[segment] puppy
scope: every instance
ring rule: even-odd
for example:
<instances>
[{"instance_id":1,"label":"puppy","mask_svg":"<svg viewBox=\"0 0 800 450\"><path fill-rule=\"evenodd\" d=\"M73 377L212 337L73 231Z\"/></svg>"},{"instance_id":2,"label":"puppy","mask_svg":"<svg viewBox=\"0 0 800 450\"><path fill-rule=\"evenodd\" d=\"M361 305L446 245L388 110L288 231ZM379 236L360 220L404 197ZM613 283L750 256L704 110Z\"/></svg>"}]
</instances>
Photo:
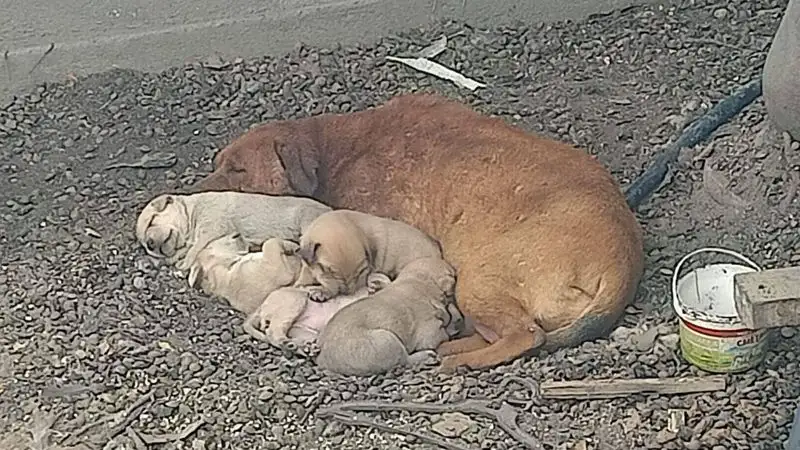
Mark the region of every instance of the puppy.
<instances>
[{"instance_id":1,"label":"puppy","mask_svg":"<svg viewBox=\"0 0 800 450\"><path fill-rule=\"evenodd\" d=\"M293 287L285 287L272 292L260 306L244 321L243 328L253 338L267 342L273 346L294 352L315 342L320 332L338 311L348 305L375 293L392 282L385 274L371 273L366 287L358 289L351 295L338 295L323 303L310 302L310 289ZM263 333L258 329L264 329Z\"/></svg>"},{"instance_id":2,"label":"puppy","mask_svg":"<svg viewBox=\"0 0 800 450\"><path fill-rule=\"evenodd\" d=\"M320 367L342 374L364 376L386 372L395 367L406 365L410 366L436 361L435 348L461 331L458 327L463 324L463 318L456 308L450 307L455 286L455 270L441 258L432 257L418 259L404 266L394 281L373 295L342 308L330 321L318 337L319 354L315 360ZM452 317L453 312L457 313L458 317Z\"/></svg>"},{"instance_id":3,"label":"puppy","mask_svg":"<svg viewBox=\"0 0 800 450\"><path fill-rule=\"evenodd\" d=\"M189 271L188 280L190 287L200 287L206 292L226 299L234 309L248 315L256 311L268 296L274 291L293 284L296 280L302 267L301 259L295 255L299 245L286 239L270 238L264 242L260 252L248 252L248 244L239 233L235 232L216 239L207 244L198 254Z\"/></svg>"},{"instance_id":4,"label":"puppy","mask_svg":"<svg viewBox=\"0 0 800 450\"><path fill-rule=\"evenodd\" d=\"M250 130L216 155L214 172L199 183L195 190L228 190L309 196L336 208L346 208L405 222L438 239L444 250L444 257L458 269L456 296L459 308L475 325L478 334L445 343L440 350L444 370L463 365L475 369L494 366L540 349L555 350L607 335L635 295L643 269L644 253L640 226L613 177L597 159L573 146L523 131L499 119L482 115L459 103L437 95L413 94L398 96L378 107L348 114L327 114L296 120L275 121Z\"/></svg>"},{"instance_id":5,"label":"puppy","mask_svg":"<svg viewBox=\"0 0 800 450\"><path fill-rule=\"evenodd\" d=\"M165 258L180 270L187 270L195 260L199 252L212 240L233 232L239 232L241 236L250 246L257 247L270 238L292 239L297 240L305 227L319 215L332 209L327 206L311 199L287 196L273 196L235 192L209 192L186 195L178 194L160 195L150 201L141 212L136 223L136 238L149 254L159 258Z\"/></svg>"},{"instance_id":6,"label":"puppy","mask_svg":"<svg viewBox=\"0 0 800 450\"><path fill-rule=\"evenodd\" d=\"M366 278L369 273L378 272L386 275L392 279L409 263L420 258L441 257L441 249L436 241L421 231L403 222L379 217L351 210L336 210L319 215L301 236L298 254L304 261L304 274L298 281L298 285L319 284L321 288L312 290L312 301L323 301L338 294L352 294L357 290L366 286Z\"/></svg>"}]
</instances>

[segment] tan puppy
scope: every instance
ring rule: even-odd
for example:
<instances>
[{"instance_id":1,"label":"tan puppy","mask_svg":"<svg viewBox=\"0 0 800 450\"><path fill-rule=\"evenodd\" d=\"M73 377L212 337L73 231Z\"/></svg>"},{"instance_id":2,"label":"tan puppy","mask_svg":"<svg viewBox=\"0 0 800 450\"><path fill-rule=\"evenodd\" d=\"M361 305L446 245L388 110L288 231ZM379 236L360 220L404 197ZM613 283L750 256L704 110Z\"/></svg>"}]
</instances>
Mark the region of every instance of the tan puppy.
<instances>
[{"instance_id":1,"label":"tan puppy","mask_svg":"<svg viewBox=\"0 0 800 450\"><path fill-rule=\"evenodd\" d=\"M248 334L256 339L264 341L276 347L295 352L315 341L319 334L338 311L348 305L375 293L392 282L387 276L379 273L373 273L368 276L367 287L357 289L353 295L337 295L323 303L309 301L311 292L308 288L285 287L272 292L260 306L244 321L243 328ZM264 330L263 334L259 329Z\"/></svg>"},{"instance_id":2,"label":"tan puppy","mask_svg":"<svg viewBox=\"0 0 800 450\"><path fill-rule=\"evenodd\" d=\"M157 196L144 207L137 220L136 237L149 255L166 259L180 270L187 270L204 247L212 240L233 232L239 232L244 240L252 247L257 247L270 238L292 239L297 240L305 227L319 215L330 210L328 206L311 199L287 196L274 196L233 192L210 192L187 195L177 194L166 194Z\"/></svg>"},{"instance_id":3,"label":"tan puppy","mask_svg":"<svg viewBox=\"0 0 800 450\"><path fill-rule=\"evenodd\" d=\"M319 284L322 288L312 291L312 300L321 301L339 294L351 294L360 288L366 287L367 274L376 272L384 274L393 279L409 263L420 258L441 257L441 250L437 242L421 231L405 223L350 210L336 210L319 215L308 227L301 237L298 253L304 262L304 269L311 277L301 276L297 286Z\"/></svg>"},{"instance_id":4,"label":"tan puppy","mask_svg":"<svg viewBox=\"0 0 800 450\"><path fill-rule=\"evenodd\" d=\"M231 233L212 241L200 251L190 269L188 280L190 287L200 287L206 292L226 299L233 308L248 315L256 311L259 307L272 292L283 287L292 285L298 277L302 267L302 261L295 254L299 245L287 240L272 238L265 241L260 252L248 252L248 244L239 233Z\"/></svg>"},{"instance_id":5,"label":"tan puppy","mask_svg":"<svg viewBox=\"0 0 800 450\"><path fill-rule=\"evenodd\" d=\"M442 343L462 330L457 328L463 324L463 318L456 308L451 308L455 285L455 270L441 258L433 257L417 259L404 267L393 282L376 293L362 300L345 307L335 314L320 334L318 339L319 353L315 362L321 367L341 374L365 376L385 372L395 367L406 365L411 366L436 361L435 349ZM452 317L454 310L459 316Z\"/></svg>"},{"instance_id":6,"label":"tan puppy","mask_svg":"<svg viewBox=\"0 0 800 450\"><path fill-rule=\"evenodd\" d=\"M445 343L440 350L445 368L464 365L473 368L489 367L541 348L552 350L606 335L633 299L644 267L641 229L612 175L590 154L563 143L532 134L437 95L412 94L399 96L376 108L345 114L332 114L269 123L245 133L215 156L215 171L199 184L198 190L234 189L243 191L311 196L336 208L347 208L407 222L441 242L445 258L458 269L457 302L462 312L473 321L481 334Z\"/></svg>"}]
</instances>

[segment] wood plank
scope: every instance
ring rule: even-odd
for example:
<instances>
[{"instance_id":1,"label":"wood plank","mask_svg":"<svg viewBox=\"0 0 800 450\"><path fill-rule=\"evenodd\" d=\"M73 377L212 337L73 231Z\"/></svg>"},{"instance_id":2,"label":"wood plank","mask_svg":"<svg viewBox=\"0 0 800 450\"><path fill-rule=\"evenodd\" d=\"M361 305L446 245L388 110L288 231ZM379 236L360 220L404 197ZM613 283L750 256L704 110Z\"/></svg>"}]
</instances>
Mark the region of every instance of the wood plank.
<instances>
[{"instance_id":1,"label":"wood plank","mask_svg":"<svg viewBox=\"0 0 800 450\"><path fill-rule=\"evenodd\" d=\"M753 329L761 329L788 326L800 326L800 267L790 267L778 269L770 269L757 272L738 274L734 276L734 297L736 308L741 320L746 327Z\"/></svg>"},{"instance_id":2,"label":"wood plank","mask_svg":"<svg viewBox=\"0 0 800 450\"><path fill-rule=\"evenodd\" d=\"M542 398L555 399L603 399L628 396L638 394L647 394L670 395L717 391L724 390L726 386L726 378L723 374L703 377L650 378L644 379L600 379L565 381L547 381L540 384L540 393Z\"/></svg>"}]
</instances>

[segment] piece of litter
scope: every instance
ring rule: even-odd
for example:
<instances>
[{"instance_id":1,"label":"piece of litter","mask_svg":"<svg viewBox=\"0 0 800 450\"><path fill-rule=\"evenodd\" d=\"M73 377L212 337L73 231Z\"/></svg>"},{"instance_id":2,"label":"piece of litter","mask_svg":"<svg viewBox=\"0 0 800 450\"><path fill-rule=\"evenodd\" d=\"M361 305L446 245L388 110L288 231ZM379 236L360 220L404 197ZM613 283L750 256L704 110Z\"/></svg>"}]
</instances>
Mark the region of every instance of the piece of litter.
<instances>
[{"instance_id":1,"label":"piece of litter","mask_svg":"<svg viewBox=\"0 0 800 450\"><path fill-rule=\"evenodd\" d=\"M91 228L86 227L84 230L85 234L91 237L98 238L102 238L102 236L95 230Z\"/></svg>"},{"instance_id":2,"label":"piece of litter","mask_svg":"<svg viewBox=\"0 0 800 450\"><path fill-rule=\"evenodd\" d=\"M139 168L143 169L162 168L168 168L174 166L177 162L177 158L176 154L169 152L157 152L153 153L147 153L141 156L137 161L131 162L123 162L107 165L104 170L108 170L120 168Z\"/></svg>"},{"instance_id":3,"label":"piece of litter","mask_svg":"<svg viewBox=\"0 0 800 450\"><path fill-rule=\"evenodd\" d=\"M439 39L435 41L430 45L420 50L416 55L416 57L423 58L434 58L443 52L447 48L448 40L447 36L443 34Z\"/></svg>"},{"instance_id":4,"label":"piece of litter","mask_svg":"<svg viewBox=\"0 0 800 450\"><path fill-rule=\"evenodd\" d=\"M415 69L452 82L460 87L468 89L472 91L480 87L484 87L487 85L471 79L442 65L424 58L403 58L387 56L387 60L399 62L407 65Z\"/></svg>"}]
</instances>

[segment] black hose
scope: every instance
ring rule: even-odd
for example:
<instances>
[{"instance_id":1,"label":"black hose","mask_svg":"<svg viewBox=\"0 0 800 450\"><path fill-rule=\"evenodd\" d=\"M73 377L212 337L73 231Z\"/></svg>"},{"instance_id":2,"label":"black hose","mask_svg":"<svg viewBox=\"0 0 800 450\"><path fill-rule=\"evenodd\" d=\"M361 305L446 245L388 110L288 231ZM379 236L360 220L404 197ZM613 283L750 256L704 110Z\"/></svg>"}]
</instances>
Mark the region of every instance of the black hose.
<instances>
[{"instance_id":1,"label":"black hose","mask_svg":"<svg viewBox=\"0 0 800 450\"><path fill-rule=\"evenodd\" d=\"M712 108L704 115L685 128L677 140L667 146L649 167L625 190L626 200L631 209L636 209L660 187L670 169L678 159L681 149L693 146L705 139L720 126L728 121L761 95L762 89L761 78L759 77L740 88L737 92L727 97Z\"/></svg>"}]
</instances>

